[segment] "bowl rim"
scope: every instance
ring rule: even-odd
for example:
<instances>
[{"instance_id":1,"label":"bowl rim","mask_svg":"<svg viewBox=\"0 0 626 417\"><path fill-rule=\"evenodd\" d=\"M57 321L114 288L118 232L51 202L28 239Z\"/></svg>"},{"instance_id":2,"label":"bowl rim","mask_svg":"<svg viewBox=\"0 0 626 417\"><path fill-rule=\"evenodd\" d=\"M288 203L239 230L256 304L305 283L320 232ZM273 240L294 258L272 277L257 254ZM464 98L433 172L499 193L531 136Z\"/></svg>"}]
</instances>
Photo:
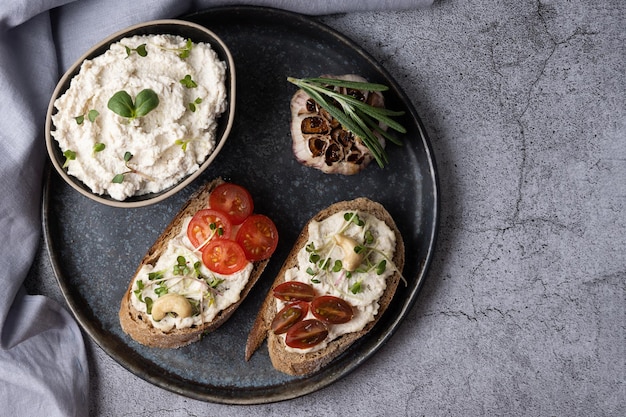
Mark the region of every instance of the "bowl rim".
<instances>
[{"instance_id":1,"label":"bowl rim","mask_svg":"<svg viewBox=\"0 0 626 417\"><path fill-rule=\"evenodd\" d=\"M67 184L84 196L94 201L108 206L120 208L135 208L148 206L162 201L179 192L200 176L219 154L227 139L233 127L235 113L236 95L236 74L233 56L227 46L219 36L209 29L196 23L178 19L158 19L135 24L115 32L109 35L91 47L77 59L65 72L56 84L47 108L45 126L45 142L48 156L56 171ZM221 59L227 61L227 82L230 81L227 86L228 96L227 100L228 108L228 116L221 136L216 137L216 146L197 170L185 177L176 184L157 193L143 194L138 197L148 197L137 200L117 200L99 195L91 191L87 187L83 188L77 182L82 183L81 180L68 174L55 156L55 151L61 148L51 134L53 125L52 116L55 110L55 102L62 92L66 83L77 74L85 59L92 59L102 54L94 55L95 50L119 40L134 31L152 26L161 26L164 25L184 26L206 33L212 41L208 42L214 50L217 44L223 52Z\"/></svg>"}]
</instances>

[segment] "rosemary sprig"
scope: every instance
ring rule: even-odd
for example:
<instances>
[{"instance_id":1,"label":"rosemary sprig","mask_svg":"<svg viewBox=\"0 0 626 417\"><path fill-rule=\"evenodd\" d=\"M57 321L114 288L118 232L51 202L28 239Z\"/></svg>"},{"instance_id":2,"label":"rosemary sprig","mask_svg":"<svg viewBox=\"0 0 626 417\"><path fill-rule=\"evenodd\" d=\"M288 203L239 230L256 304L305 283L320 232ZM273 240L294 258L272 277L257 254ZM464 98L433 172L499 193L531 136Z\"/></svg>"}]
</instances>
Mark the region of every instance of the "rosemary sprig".
<instances>
[{"instance_id":1,"label":"rosemary sprig","mask_svg":"<svg viewBox=\"0 0 626 417\"><path fill-rule=\"evenodd\" d=\"M380 128L379 123L383 123L392 129L400 133L406 133L406 129L391 117L404 115L405 111L395 111L384 108L374 107L351 96L334 91L333 87L340 87L364 91L384 91L389 90L387 86L375 83L352 81L320 77L299 79L288 76L287 80L302 89L344 127L356 136L360 137L365 145L370 151L381 168L388 162L388 157L383 147L374 132L378 133L391 142L397 145L402 145L402 142L386 131Z\"/></svg>"}]
</instances>

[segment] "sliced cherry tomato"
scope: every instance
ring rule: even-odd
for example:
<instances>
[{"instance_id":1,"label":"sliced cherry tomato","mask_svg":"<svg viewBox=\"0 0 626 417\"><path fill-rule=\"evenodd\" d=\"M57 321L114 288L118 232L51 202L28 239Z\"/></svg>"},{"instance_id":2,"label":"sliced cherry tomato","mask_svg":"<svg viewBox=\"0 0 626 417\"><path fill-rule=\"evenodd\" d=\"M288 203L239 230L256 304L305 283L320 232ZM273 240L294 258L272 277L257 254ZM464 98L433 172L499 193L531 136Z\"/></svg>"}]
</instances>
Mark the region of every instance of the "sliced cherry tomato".
<instances>
[{"instance_id":1,"label":"sliced cherry tomato","mask_svg":"<svg viewBox=\"0 0 626 417\"><path fill-rule=\"evenodd\" d=\"M314 316L325 323L334 324L340 324L345 323L351 320L354 313L352 307L348 302L340 298L328 295L315 298L311 303L311 311Z\"/></svg>"},{"instance_id":2,"label":"sliced cherry tomato","mask_svg":"<svg viewBox=\"0 0 626 417\"><path fill-rule=\"evenodd\" d=\"M275 334L281 334L287 332L288 329L306 316L309 310L309 305L307 302L299 301L285 305L276 315L271 324L271 328Z\"/></svg>"},{"instance_id":3,"label":"sliced cherry tomato","mask_svg":"<svg viewBox=\"0 0 626 417\"><path fill-rule=\"evenodd\" d=\"M285 342L289 347L304 349L312 347L322 342L328 336L328 329L324 323L315 319L308 319L295 323L287 332L285 338Z\"/></svg>"},{"instance_id":4,"label":"sliced cherry tomato","mask_svg":"<svg viewBox=\"0 0 626 417\"><path fill-rule=\"evenodd\" d=\"M272 255L276 248L278 241L278 233L275 225L269 217L259 214L253 214L246 219L241 226L238 232L235 240L242 246L248 260L255 261L267 259Z\"/></svg>"},{"instance_id":5,"label":"sliced cherry tomato","mask_svg":"<svg viewBox=\"0 0 626 417\"><path fill-rule=\"evenodd\" d=\"M205 245L209 239L231 239L232 225L225 215L215 210L209 209L204 209L199 211L192 217L187 229L187 235L194 248L198 248Z\"/></svg>"},{"instance_id":6,"label":"sliced cherry tomato","mask_svg":"<svg viewBox=\"0 0 626 417\"><path fill-rule=\"evenodd\" d=\"M273 289L273 295L277 298L287 302L294 301L305 301L309 302L313 300L316 294L314 288L308 284L297 281L287 281L280 284Z\"/></svg>"},{"instance_id":7,"label":"sliced cherry tomato","mask_svg":"<svg viewBox=\"0 0 626 417\"><path fill-rule=\"evenodd\" d=\"M247 262L243 250L235 241L223 239L213 240L203 249L202 258L204 265L212 271L223 274L232 274L238 272L246 266Z\"/></svg>"},{"instance_id":8,"label":"sliced cherry tomato","mask_svg":"<svg viewBox=\"0 0 626 417\"><path fill-rule=\"evenodd\" d=\"M243 223L244 220L253 213L253 200L250 194L244 187L230 183L223 183L216 187L209 196L209 203L210 207L223 213L228 217L232 224L237 225Z\"/></svg>"}]
</instances>

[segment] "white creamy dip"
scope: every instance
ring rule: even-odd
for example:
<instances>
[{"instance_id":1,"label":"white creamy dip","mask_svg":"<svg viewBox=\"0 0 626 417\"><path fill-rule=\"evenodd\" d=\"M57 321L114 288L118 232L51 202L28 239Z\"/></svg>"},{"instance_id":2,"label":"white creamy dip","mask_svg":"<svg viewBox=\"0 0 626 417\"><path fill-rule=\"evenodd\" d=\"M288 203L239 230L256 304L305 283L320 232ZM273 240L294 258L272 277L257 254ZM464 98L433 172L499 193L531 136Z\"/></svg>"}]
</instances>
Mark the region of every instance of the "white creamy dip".
<instances>
[{"instance_id":1,"label":"white creamy dip","mask_svg":"<svg viewBox=\"0 0 626 417\"><path fill-rule=\"evenodd\" d=\"M217 119L227 108L227 96L225 82L226 66L208 44L194 42L187 57L179 56L187 47L187 39L172 35L151 35L125 38L114 44L103 54L91 60L84 61L78 74L73 78L67 91L54 102L57 113L51 117L55 129L51 132L63 152L69 151L75 153L75 158L67 161L67 173L79 179L96 194L108 194L114 199L123 200L130 196L162 191L197 170L215 148ZM135 102L137 94L146 89L154 90L159 100L158 106L144 116L130 119L118 115L106 106L115 92L126 91ZM111 182L117 174L125 174L121 183ZM124 155L128 151L133 158L125 164ZM88 114L94 109L98 115L91 121ZM146 56L140 56L141 45L145 45ZM180 82L186 79L193 82Z\"/></svg>"},{"instance_id":2,"label":"white creamy dip","mask_svg":"<svg viewBox=\"0 0 626 417\"><path fill-rule=\"evenodd\" d=\"M285 281L299 281L313 286L318 295L329 294L343 299L353 306L354 316L348 323L327 325L329 333L323 342L309 349L296 349L285 345L287 351L304 353L325 348L327 344L341 335L362 330L369 322L373 320L379 309L379 300L386 288L386 279L395 272L395 267L391 262L395 251L396 243L395 234L385 223L369 213L358 211L343 211L335 214L320 222L310 222L308 229L309 238L307 246L313 244L322 259L330 258L330 267L326 270L319 269L319 262L315 263L310 262L311 253L306 246L300 250L297 257L298 264L285 272ZM335 272L331 269L335 261L344 259L343 249L334 242L333 236L339 233L353 239L358 243L376 251L367 251L368 255L361 266L348 277L345 268ZM344 219L346 213L356 213L365 224L359 226ZM376 266L386 258L386 268L381 274L377 273ZM285 303L276 298L277 311L283 308ZM367 230L371 235L371 243L364 242ZM314 318L310 311L305 319Z\"/></svg>"},{"instance_id":3,"label":"white creamy dip","mask_svg":"<svg viewBox=\"0 0 626 417\"><path fill-rule=\"evenodd\" d=\"M253 265L250 261L240 272L229 275L218 274L206 268L202 262L200 251L194 251L185 231L192 217L188 217L183 224L181 231L176 237L170 240L166 249L154 266L148 265L143 266L137 274L132 285L131 303L134 308L146 314L153 326L164 332L201 325L213 320L218 313L239 300L243 289L246 285L253 269ZM196 305L194 316L183 318L168 313L161 321L154 320L151 314L147 314L147 306L146 299L150 298L154 303L159 297L159 286L165 286L168 292L182 295ZM189 268L188 274L180 275L175 273L175 267L178 263L178 256L184 257ZM159 272L159 278L150 280L149 274ZM200 277L193 265L199 262ZM220 281L219 285L212 285Z\"/></svg>"}]
</instances>

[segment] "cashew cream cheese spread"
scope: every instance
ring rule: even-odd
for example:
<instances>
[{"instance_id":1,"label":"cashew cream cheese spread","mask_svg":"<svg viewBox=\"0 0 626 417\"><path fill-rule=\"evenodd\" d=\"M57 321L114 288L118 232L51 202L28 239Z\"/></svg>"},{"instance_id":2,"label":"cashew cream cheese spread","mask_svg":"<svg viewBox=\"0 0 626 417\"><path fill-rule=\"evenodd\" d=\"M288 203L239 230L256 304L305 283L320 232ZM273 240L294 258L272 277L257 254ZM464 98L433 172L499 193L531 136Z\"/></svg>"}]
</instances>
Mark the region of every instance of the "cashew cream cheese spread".
<instances>
[{"instance_id":1,"label":"cashew cream cheese spread","mask_svg":"<svg viewBox=\"0 0 626 417\"><path fill-rule=\"evenodd\" d=\"M198 169L215 148L217 119L227 108L227 96L225 83L226 66L207 43L192 43L183 37L171 35L150 35L125 38L114 44L103 54L91 60L84 61L78 74L73 78L67 91L54 102L57 112L51 117L55 128L51 132L67 159L66 166L68 174L77 177L96 194L108 194L114 199L123 200L130 196L162 191ZM158 98L159 104L145 115L134 117L122 117L107 107L113 95L121 91L127 92L134 104L138 105L137 97L140 92L147 89L152 90ZM125 161L125 155L132 157Z\"/></svg>"},{"instance_id":2,"label":"cashew cream cheese spread","mask_svg":"<svg viewBox=\"0 0 626 417\"><path fill-rule=\"evenodd\" d=\"M329 342L344 334L360 331L375 317L379 308L379 300L386 288L386 279L396 271L392 261L396 246L395 233L381 220L369 213L360 211L345 211L334 214L320 222L310 222L308 229L309 239L306 246L301 249L297 256L297 265L286 271L285 281L295 280L311 285L319 296L327 294L344 299L353 307L354 315L349 322L342 324L328 324L328 337L322 343L307 349L296 349L285 345L287 351L304 353L324 349ZM337 233L352 239L366 248L366 255L360 267L349 273L345 269L333 270L336 261L344 259L346 255L341 247L336 244L333 238ZM276 299L277 312L286 305L283 301ZM319 254L319 260L312 262L311 253ZM383 272L378 268L383 260L386 265ZM319 265L327 259L328 267L324 268ZM314 318L310 311L305 319ZM363 224L357 224L357 217Z\"/></svg>"},{"instance_id":3,"label":"cashew cream cheese spread","mask_svg":"<svg viewBox=\"0 0 626 417\"><path fill-rule=\"evenodd\" d=\"M219 274L208 269L203 264L200 251L194 251L186 233L187 227L192 217L190 215L184 222L180 233L168 242L167 248L154 265L144 265L135 276L132 286L132 292L130 299L132 306L139 311L146 313L154 327L164 332L196 326L212 321L218 313L239 300L242 291L246 285L253 269L253 265L250 261L244 268L236 273L228 275ZM191 303L193 312L191 317L180 317L174 314L167 314L163 319L156 321L148 311L160 296L173 293L182 295Z\"/></svg>"}]
</instances>

